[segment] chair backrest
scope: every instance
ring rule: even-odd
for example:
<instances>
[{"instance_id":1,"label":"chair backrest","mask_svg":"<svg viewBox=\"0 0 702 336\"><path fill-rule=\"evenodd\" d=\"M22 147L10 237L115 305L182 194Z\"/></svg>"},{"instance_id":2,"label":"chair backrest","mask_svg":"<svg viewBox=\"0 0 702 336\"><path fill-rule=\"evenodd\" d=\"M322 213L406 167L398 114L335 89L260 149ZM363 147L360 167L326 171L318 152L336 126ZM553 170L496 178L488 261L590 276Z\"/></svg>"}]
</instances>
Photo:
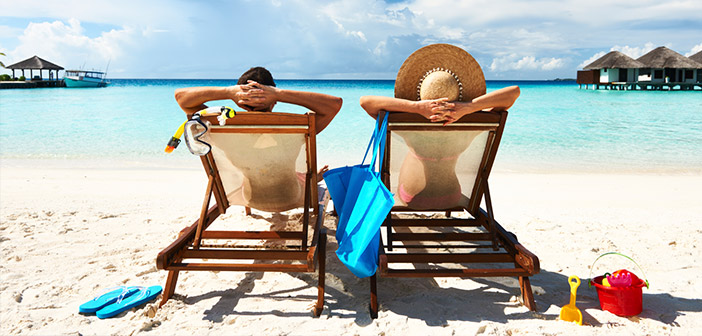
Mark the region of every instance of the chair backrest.
<instances>
[{"instance_id":1,"label":"chair backrest","mask_svg":"<svg viewBox=\"0 0 702 336\"><path fill-rule=\"evenodd\" d=\"M201 139L212 146L211 152L228 205L241 205L264 211L283 211L301 207L305 204L304 196L308 196L308 206L314 206L315 202L310 202L317 199L316 136L314 113L300 114L269 112L237 112L236 116L227 119L226 125L220 125L214 116L206 116L202 118L212 124L208 132Z\"/></svg>"},{"instance_id":2,"label":"chair backrest","mask_svg":"<svg viewBox=\"0 0 702 336\"><path fill-rule=\"evenodd\" d=\"M395 196L395 210L453 210L464 209L474 213L478 210L485 191L485 182L490 173L504 128L507 112L478 112L470 114L451 124L444 126L440 123L434 123L417 114L391 112L389 117L386 156L382 169L384 182Z\"/></svg>"}]
</instances>

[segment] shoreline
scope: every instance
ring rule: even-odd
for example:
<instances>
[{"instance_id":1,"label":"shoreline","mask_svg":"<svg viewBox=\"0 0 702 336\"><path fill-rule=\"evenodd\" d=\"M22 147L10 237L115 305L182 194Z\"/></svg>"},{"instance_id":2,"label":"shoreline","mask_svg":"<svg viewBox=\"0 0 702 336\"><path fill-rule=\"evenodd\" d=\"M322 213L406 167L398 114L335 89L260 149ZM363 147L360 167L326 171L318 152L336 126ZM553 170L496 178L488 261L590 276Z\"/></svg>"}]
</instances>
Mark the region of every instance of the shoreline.
<instances>
[{"instance_id":1,"label":"shoreline","mask_svg":"<svg viewBox=\"0 0 702 336\"><path fill-rule=\"evenodd\" d=\"M189 155L175 155L169 156L165 155L160 157L122 158L6 158L0 158L0 175L3 168L29 168L44 167L44 169L67 169L126 170L165 170L169 171L192 170L201 170L202 168L199 158ZM532 174L536 175L547 174L570 175L618 175L623 176L627 175L660 176L702 176L702 167L665 166L661 167L644 169L639 167L627 167L617 166L607 167L593 164L589 166L581 165L577 168L567 163L555 163L541 164L502 160L498 158L493 166L492 174ZM355 165L359 160L337 160L333 162L318 160L318 166L329 165L330 169L347 165Z\"/></svg>"}]
</instances>

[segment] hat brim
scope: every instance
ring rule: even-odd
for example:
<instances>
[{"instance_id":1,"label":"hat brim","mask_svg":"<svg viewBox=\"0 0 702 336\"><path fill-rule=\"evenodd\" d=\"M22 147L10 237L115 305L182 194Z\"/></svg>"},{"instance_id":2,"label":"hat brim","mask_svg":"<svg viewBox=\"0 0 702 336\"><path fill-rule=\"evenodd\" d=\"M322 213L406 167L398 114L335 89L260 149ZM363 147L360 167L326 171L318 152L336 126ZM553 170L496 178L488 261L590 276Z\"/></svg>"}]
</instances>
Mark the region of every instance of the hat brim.
<instances>
[{"instance_id":1,"label":"hat brim","mask_svg":"<svg viewBox=\"0 0 702 336\"><path fill-rule=\"evenodd\" d=\"M486 88L484 75L480 66L474 58L466 51L458 47L447 44L433 44L421 48L412 53L404 62L399 70L395 83L395 97L410 100L419 100L417 86L428 71L437 68L441 68L449 70L455 74L459 79L462 85L462 97L461 101L469 101L486 93Z\"/></svg>"}]
</instances>

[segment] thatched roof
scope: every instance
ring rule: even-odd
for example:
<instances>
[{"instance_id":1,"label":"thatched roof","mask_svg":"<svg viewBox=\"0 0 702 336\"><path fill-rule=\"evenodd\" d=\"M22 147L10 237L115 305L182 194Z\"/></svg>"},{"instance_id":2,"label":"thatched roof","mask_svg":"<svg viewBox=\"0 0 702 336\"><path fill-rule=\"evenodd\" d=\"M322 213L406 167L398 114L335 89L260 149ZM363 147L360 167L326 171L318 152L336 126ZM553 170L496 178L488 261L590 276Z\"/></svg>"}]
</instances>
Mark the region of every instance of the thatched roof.
<instances>
[{"instance_id":1,"label":"thatched roof","mask_svg":"<svg viewBox=\"0 0 702 336\"><path fill-rule=\"evenodd\" d=\"M637 59L640 62L651 68L680 68L695 69L702 68L702 64L694 61L668 48L662 46L653 50Z\"/></svg>"},{"instance_id":2,"label":"thatched roof","mask_svg":"<svg viewBox=\"0 0 702 336\"><path fill-rule=\"evenodd\" d=\"M646 67L646 65L618 51L612 51L584 67L584 70L590 70L606 68L642 68Z\"/></svg>"},{"instance_id":3,"label":"thatched roof","mask_svg":"<svg viewBox=\"0 0 702 336\"><path fill-rule=\"evenodd\" d=\"M702 51L699 52L693 55L688 57L690 59L696 62L701 63L702 63Z\"/></svg>"},{"instance_id":4,"label":"thatched roof","mask_svg":"<svg viewBox=\"0 0 702 336\"><path fill-rule=\"evenodd\" d=\"M47 61L35 55L32 57L20 62L10 65L5 68L10 69L19 69L17 70L26 69L33 69L56 70L64 70L64 68L60 66L53 63Z\"/></svg>"}]
</instances>

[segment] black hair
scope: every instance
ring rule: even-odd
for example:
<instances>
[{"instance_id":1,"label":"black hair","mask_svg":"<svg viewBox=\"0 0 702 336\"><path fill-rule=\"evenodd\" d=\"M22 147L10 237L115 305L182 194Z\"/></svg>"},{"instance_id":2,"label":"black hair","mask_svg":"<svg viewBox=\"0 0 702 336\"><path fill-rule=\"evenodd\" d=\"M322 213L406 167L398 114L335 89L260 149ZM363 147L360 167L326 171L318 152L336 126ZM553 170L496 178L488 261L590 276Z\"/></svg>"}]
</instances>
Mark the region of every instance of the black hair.
<instances>
[{"instance_id":1,"label":"black hair","mask_svg":"<svg viewBox=\"0 0 702 336\"><path fill-rule=\"evenodd\" d=\"M248 70L241 75L238 80L237 84L240 85L247 84L248 80L252 80L264 85L272 86L276 86L271 73L265 68L260 66L258 67L253 67Z\"/></svg>"}]
</instances>

